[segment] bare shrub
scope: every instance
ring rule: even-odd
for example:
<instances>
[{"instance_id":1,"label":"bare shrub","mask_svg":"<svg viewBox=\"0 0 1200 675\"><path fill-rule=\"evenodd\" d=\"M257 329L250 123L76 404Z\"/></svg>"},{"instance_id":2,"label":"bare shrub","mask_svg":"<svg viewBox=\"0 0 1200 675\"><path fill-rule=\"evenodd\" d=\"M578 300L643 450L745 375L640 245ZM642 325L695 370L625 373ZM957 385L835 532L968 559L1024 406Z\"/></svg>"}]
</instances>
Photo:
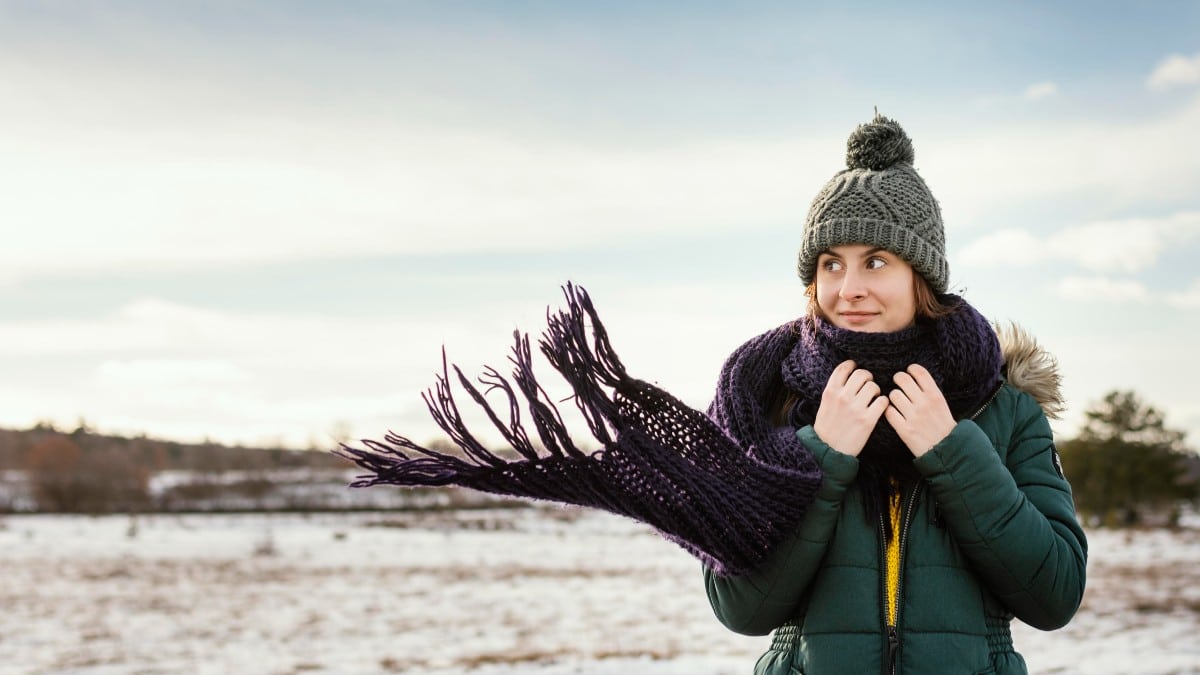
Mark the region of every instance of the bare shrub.
<instances>
[{"instance_id":1,"label":"bare shrub","mask_svg":"<svg viewBox=\"0 0 1200 675\"><path fill-rule=\"evenodd\" d=\"M149 470L133 463L128 455L111 448L92 448L85 451L70 437L55 434L35 444L27 454L27 464L32 488L39 510L84 513L106 513L122 511L139 511L145 509L149 501Z\"/></svg>"},{"instance_id":2,"label":"bare shrub","mask_svg":"<svg viewBox=\"0 0 1200 675\"><path fill-rule=\"evenodd\" d=\"M78 445L67 437L55 435L32 446L28 454L27 464L35 498L41 510L62 511L77 511L82 499L82 491L79 486L82 451Z\"/></svg>"}]
</instances>

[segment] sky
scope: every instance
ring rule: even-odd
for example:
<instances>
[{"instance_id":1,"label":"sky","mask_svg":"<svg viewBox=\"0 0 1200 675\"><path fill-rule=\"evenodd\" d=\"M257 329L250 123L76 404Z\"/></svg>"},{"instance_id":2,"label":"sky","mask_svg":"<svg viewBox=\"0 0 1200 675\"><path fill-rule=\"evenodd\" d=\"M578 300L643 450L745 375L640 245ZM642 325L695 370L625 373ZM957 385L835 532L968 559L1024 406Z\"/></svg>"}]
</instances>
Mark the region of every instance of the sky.
<instances>
[{"instance_id":1,"label":"sky","mask_svg":"<svg viewBox=\"0 0 1200 675\"><path fill-rule=\"evenodd\" d=\"M744 340L804 312L794 261L812 197L843 165L845 138L876 109L904 125L916 148L916 167L942 206L953 290L995 321L1019 323L1059 359L1069 411L1053 428L1063 438L1077 434L1085 410L1113 389L1134 390L1200 447L1200 372L1194 350L1200 318L1200 2L813 3L605 2L0 2L0 206L0 426L23 428L39 422L182 440L327 448L343 437L374 438L392 430L422 441L438 437L421 398L447 357L473 376L487 363L505 368L514 329L538 335L568 280L588 289L628 370L703 409L725 356ZM539 370L556 397L554 373Z\"/></svg>"}]
</instances>

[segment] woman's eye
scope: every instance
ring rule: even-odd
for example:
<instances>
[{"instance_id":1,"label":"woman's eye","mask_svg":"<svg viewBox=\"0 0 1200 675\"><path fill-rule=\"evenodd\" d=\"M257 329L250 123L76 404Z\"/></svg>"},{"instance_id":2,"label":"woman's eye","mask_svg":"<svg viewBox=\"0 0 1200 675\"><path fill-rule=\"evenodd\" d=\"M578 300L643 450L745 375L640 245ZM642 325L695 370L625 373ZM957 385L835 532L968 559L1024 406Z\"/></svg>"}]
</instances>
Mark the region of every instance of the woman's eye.
<instances>
[{"instance_id":1,"label":"woman's eye","mask_svg":"<svg viewBox=\"0 0 1200 675\"><path fill-rule=\"evenodd\" d=\"M871 257L867 262L867 268L872 270L879 269L883 267L887 264L885 260L881 258L877 257Z\"/></svg>"},{"instance_id":2,"label":"woman's eye","mask_svg":"<svg viewBox=\"0 0 1200 675\"><path fill-rule=\"evenodd\" d=\"M835 272L841 270L842 266L841 262L835 259L826 259L822 264L823 268L827 271L831 272Z\"/></svg>"}]
</instances>

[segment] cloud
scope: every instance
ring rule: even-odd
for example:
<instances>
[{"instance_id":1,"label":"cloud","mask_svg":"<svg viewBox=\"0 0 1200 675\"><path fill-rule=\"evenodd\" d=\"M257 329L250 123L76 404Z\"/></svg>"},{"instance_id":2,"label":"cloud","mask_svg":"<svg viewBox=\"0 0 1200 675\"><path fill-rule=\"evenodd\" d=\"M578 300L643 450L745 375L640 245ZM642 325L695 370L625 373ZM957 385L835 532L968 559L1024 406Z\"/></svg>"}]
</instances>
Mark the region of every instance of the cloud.
<instances>
[{"instance_id":1,"label":"cloud","mask_svg":"<svg viewBox=\"0 0 1200 675\"><path fill-rule=\"evenodd\" d=\"M497 122L406 114L424 93L400 86L355 91L355 99L341 102L305 89L302 82L241 82L219 70L190 78L152 71L153 65L95 58L89 60L0 60L0 80L25 93L0 110L0 125L21 129L0 154L0 179L6 187L0 220L21 233L19 245L0 249L0 283L40 275L64 275L104 270L316 258L468 251L561 250L621 242L635 236L722 230L801 220L811 194L838 169L844 135L823 133L785 137L729 137L653 142L547 134L516 135ZM962 222L1022 200L1090 190L1108 200L1170 199L1174 195L1190 196L1200 178L1200 156L1178 149L1200 124L1199 98L1172 111L1133 123L1062 121L1026 127L995 127L957 137L926 132L919 138L918 159L951 222ZM1025 91L1031 97L1048 96L1055 83L1041 81Z\"/></svg>"},{"instance_id":2,"label":"cloud","mask_svg":"<svg viewBox=\"0 0 1200 675\"><path fill-rule=\"evenodd\" d=\"M1200 309L1200 278L1194 279L1190 286L1180 291L1152 291L1142 282L1129 279L1118 279L1096 276L1085 277L1077 276L1069 276L1060 280L1056 286L1057 295L1065 299L1083 302L1115 302L1120 303L1131 302L1165 304L1180 309Z\"/></svg>"},{"instance_id":3,"label":"cloud","mask_svg":"<svg viewBox=\"0 0 1200 675\"><path fill-rule=\"evenodd\" d=\"M1200 238L1200 212L1182 212L1163 218L1142 218L1097 222L1069 228L1040 237L1020 229L1009 229L986 235L974 240L958 253L964 264L986 268L1005 266L1027 266L1043 262L1065 260L1085 269L1097 271L1115 270L1130 273L1142 270L1152 265L1160 255L1171 247L1188 244Z\"/></svg>"},{"instance_id":4,"label":"cloud","mask_svg":"<svg viewBox=\"0 0 1200 675\"><path fill-rule=\"evenodd\" d=\"M955 257L960 264L985 268L991 268L1003 265L1029 265L1045 259L1044 249L1040 241L1033 235L1023 230L1007 229L985 235L974 240L959 251Z\"/></svg>"},{"instance_id":5,"label":"cloud","mask_svg":"<svg viewBox=\"0 0 1200 675\"><path fill-rule=\"evenodd\" d=\"M1160 62L1147 79L1147 88L1156 91L1160 91L1179 86L1186 86L1200 84L1200 52L1190 56L1178 54L1171 54Z\"/></svg>"},{"instance_id":6,"label":"cloud","mask_svg":"<svg viewBox=\"0 0 1200 675\"><path fill-rule=\"evenodd\" d=\"M161 386L182 385L193 387L200 385L228 385L246 381L251 378L243 369L230 362L219 359L198 359L190 360L168 359L131 359L127 360L104 360L95 370L94 377L101 383L116 386Z\"/></svg>"},{"instance_id":7,"label":"cloud","mask_svg":"<svg viewBox=\"0 0 1200 675\"><path fill-rule=\"evenodd\" d=\"M159 352L165 349L205 349L229 342L237 336L232 314L178 304L155 298L141 298L129 302L109 315L84 319L59 318L0 322L0 352L8 356L33 357L47 356L68 357L93 354L141 354Z\"/></svg>"},{"instance_id":8,"label":"cloud","mask_svg":"<svg viewBox=\"0 0 1200 675\"><path fill-rule=\"evenodd\" d=\"M1061 120L977 129L958 135L952 132L926 133L919 140L916 166L938 197L948 222L971 227L975 221L1023 202L1084 195L1112 210L1131 209L1143 204L1195 203L1195 186L1200 180L1200 154L1183 151L1180 140L1193 137L1200 124L1200 95L1159 115L1131 121L1110 121L1077 117Z\"/></svg>"},{"instance_id":9,"label":"cloud","mask_svg":"<svg viewBox=\"0 0 1200 675\"><path fill-rule=\"evenodd\" d=\"M1035 101L1054 96L1058 93L1058 85L1053 82L1045 81L1032 84L1023 91L1023 97L1028 100Z\"/></svg>"},{"instance_id":10,"label":"cloud","mask_svg":"<svg viewBox=\"0 0 1200 675\"><path fill-rule=\"evenodd\" d=\"M497 310L483 309L458 317L380 315L349 320L315 313L298 314L266 312L252 314L192 306L154 298L135 299L106 315L91 318L10 320L0 322L0 353L8 358L70 360L93 359L107 377L145 375L152 367L170 369L178 375L190 369L195 376L202 367L223 364L216 370L227 375L259 369L298 369L316 357L329 370L369 368L392 359L402 335L404 348L421 349L426 356L437 356L442 341L459 341L470 348L478 344L478 325L487 325Z\"/></svg>"},{"instance_id":11,"label":"cloud","mask_svg":"<svg viewBox=\"0 0 1200 675\"><path fill-rule=\"evenodd\" d=\"M73 319L0 320L0 370L22 369L36 373L16 386L0 383L0 407L5 425L29 424L38 419L52 419L69 424L82 415L100 429L192 439L210 437L229 442L249 442L278 436L300 446L311 436L324 434L336 419L351 421L357 433L379 435L394 423L413 420L411 428L420 433L430 428L419 393L432 383L442 341L452 344L468 365L487 356L502 365L506 333L480 335L480 327L490 325L492 312L475 310L455 319L387 315L350 319L314 314L247 314L192 306L145 297L102 316Z\"/></svg>"},{"instance_id":12,"label":"cloud","mask_svg":"<svg viewBox=\"0 0 1200 675\"><path fill-rule=\"evenodd\" d=\"M480 251L558 250L625 240L647 233L695 232L797 217L805 197L798 197L796 185L818 186L836 170L837 142L819 152L805 139L766 144L713 141L663 147L595 146L551 139L511 140L479 130L324 127L266 129L250 123L245 128L210 132L168 143L162 154L130 158L123 148L137 146L139 139L118 133L72 151L60 144L53 130L11 144L26 145L0 157L0 176L11 195L0 208L0 219L22 229L21 245L0 250L0 266L8 277L72 273L132 267L161 267L347 256ZM808 157L834 157L823 165L805 164Z\"/></svg>"},{"instance_id":13,"label":"cloud","mask_svg":"<svg viewBox=\"0 0 1200 675\"><path fill-rule=\"evenodd\" d=\"M1084 302L1120 302L1143 301L1149 297L1149 291L1142 283L1131 280L1116 280L1103 277L1068 277L1059 281L1056 290L1059 296L1068 300Z\"/></svg>"},{"instance_id":14,"label":"cloud","mask_svg":"<svg viewBox=\"0 0 1200 675\"><path fill-rule=\"evenodd\" d=\"M20 245L0 248L0 284L30 277L120 269L320 258L474 251L555 250L621 241L646 233L690 232L798 218L797 184L816 188L838 168L842 139L784 138L770 143L719 138L689 142L626 142L551 134L515 134L501 124L411 111L422 106L420 86L373 86L349 101L329 97L327 91L305 92L301 75L263 83L216 70L185 77L156 70L154 64L100 58L74 60L0 60L0 80L23 96L0 109L0 124L23 132L4 142L0 171L6 197L0 204L0 221L22 232Z\"/></svg>"},{"instance_id":15,"label":"cloud","mask_svg":"<svg viewBox=\"0 0 1200 675\"><path fill-rule=\"evenodd\" d=\"M1166 300L1168 304L1176 307L1188 309L1200 309L1200 278L1196 278L1189 287L1182 291L1171 292L1166 295Z\"/></svg>"},{"instance_id":16,"label":"cloud","mask_svg":"<svg viewBox=\"0 0 1200 675\"><path fill-rule=\"evenodd\" d=\"M450 311L416 315L406 310L352 317L302 313L247 313L206 308L149 297L132 301L110 313L88 318L0 320L0 367L12 380L0 383L0 425L25 425L44 418L70 425L82 416L99 429L193 439L208 437L229 442L248 442L280 435L297 446L328 432L338 419L347 422L357 436L378 436L392 428L422 441L439 435L420 397L440 369L441 348L472 379L489 363L506 372L514 326L536 338L545 325L545 305L558 306L561 298L550 288L544 298L499 297L468 289L466 299L445 295ZM804 300L795 278L784 275L770 286L751 280L709 285L615 283L595 297L620 356L634 376L662 383L681 399L701 409L707 404L723 358L749 335L802 313ZM540 356L535 356L539 381L554 401L565 401L571 393L567 385ZM464 414L488 443L498 437L465 394L456 392ZM662 351L663 331L693 337L674 349ZM570 424L577 413L569 402L559 406ZM32 374L22 379L10 370L15 364ZM672 307L671 321L663 324L661 307ZM713 307L723 308L714 322Z\"/></svg>"}]
</instances>

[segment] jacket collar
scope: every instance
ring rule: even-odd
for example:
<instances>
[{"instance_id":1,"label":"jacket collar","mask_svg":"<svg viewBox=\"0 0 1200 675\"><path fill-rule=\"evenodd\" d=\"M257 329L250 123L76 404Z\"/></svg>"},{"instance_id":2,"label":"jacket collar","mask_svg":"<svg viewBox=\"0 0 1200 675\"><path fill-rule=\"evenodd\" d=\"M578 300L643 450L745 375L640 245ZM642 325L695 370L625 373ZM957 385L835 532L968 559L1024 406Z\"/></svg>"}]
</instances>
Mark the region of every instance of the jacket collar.
<instances>
[{"instance_id":1,"label":"jacket collar","mask_svg":"<svg viewBox=\"0 0 1200 675\"><path fill-rule=\"evenodd\" d=\"M1015 323L1011 322L1006 325L995 324L994 328L998 336L1005 365L1004 370L1007 382L1032 396L1048 418L1059 419L1066 407L1061 390L1061 376L1056 358L1038 344L1032 334Z\"/></svg>"}]
</instances>

